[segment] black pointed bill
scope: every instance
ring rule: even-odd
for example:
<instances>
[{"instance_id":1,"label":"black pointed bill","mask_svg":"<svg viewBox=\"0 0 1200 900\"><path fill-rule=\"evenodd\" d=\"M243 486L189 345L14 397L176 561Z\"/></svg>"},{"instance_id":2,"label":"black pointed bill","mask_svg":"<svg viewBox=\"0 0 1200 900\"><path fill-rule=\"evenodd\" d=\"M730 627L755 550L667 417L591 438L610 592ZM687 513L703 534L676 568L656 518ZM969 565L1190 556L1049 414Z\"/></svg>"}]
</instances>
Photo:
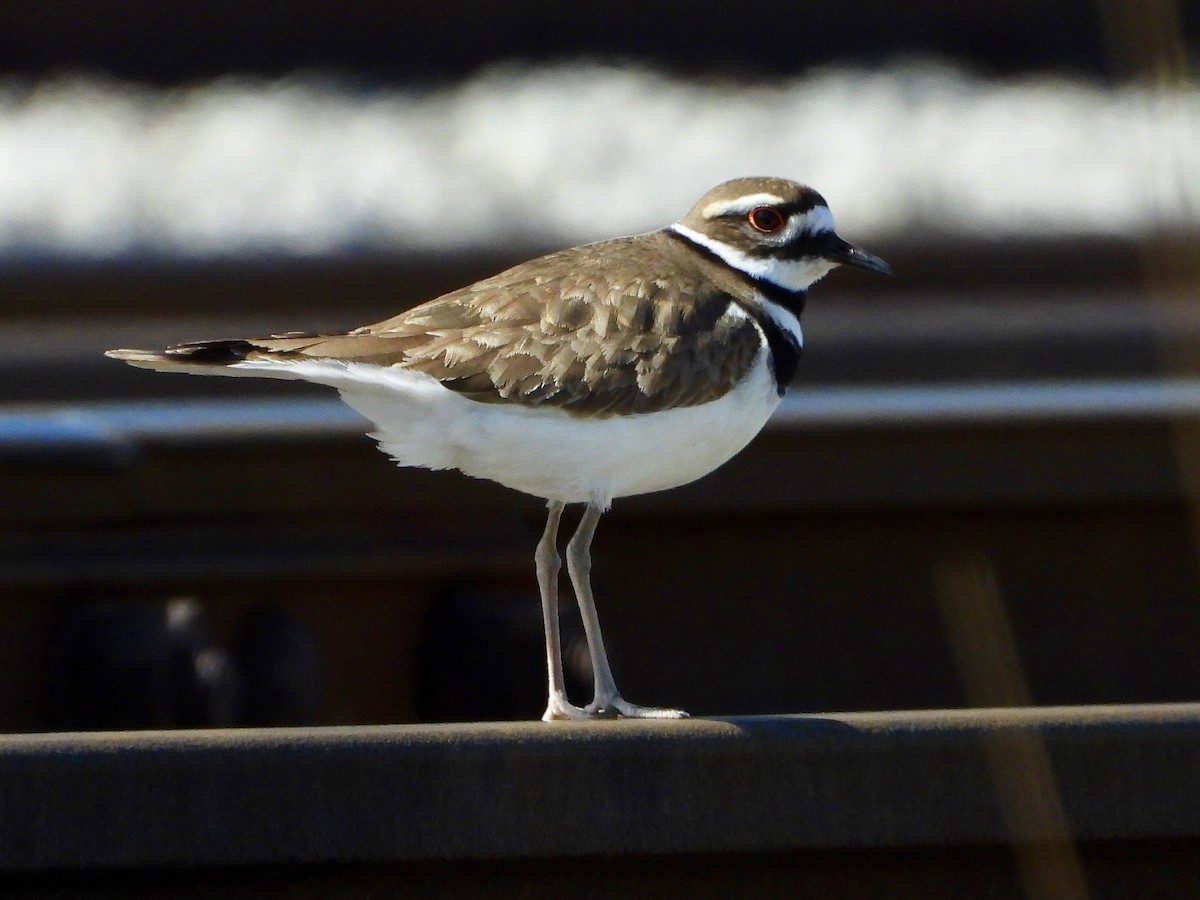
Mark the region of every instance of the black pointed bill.
<instances>
[{"instance_id":1,"label":"black pointed bill","mask_svg":"<svg viewBox=\"0 0 1200 900\"><path fill-rule=\"evenodd\" d=\"M836 263L859 268L890 276L894 275L892 267L881 258L865 251L840 238L836 234L830 233L822 239L819 252L822 257Z\"/></svg>"}]
</instances>

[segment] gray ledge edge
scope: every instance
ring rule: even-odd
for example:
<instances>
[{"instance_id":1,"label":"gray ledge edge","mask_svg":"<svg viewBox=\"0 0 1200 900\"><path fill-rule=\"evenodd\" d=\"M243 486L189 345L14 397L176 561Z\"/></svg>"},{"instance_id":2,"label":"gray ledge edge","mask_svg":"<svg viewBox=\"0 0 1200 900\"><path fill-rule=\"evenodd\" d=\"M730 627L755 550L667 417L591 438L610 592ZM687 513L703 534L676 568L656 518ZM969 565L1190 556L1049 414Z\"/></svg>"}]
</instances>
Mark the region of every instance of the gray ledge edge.
<instances>
[{"instance_id":1,"label":"gray ledge edge","mask_svg":"<svg viewBox=\"0 0 1200 900\"><path fill-rule=\"evenodd\" d=\"M510 859L676 853L740 853L892 847L945 847L1037 841L1179 840L1200 837L1200 704L923 711L546 724L538 722L0 736L0 872L111 868Z\"/></svg>"}]
</instances>

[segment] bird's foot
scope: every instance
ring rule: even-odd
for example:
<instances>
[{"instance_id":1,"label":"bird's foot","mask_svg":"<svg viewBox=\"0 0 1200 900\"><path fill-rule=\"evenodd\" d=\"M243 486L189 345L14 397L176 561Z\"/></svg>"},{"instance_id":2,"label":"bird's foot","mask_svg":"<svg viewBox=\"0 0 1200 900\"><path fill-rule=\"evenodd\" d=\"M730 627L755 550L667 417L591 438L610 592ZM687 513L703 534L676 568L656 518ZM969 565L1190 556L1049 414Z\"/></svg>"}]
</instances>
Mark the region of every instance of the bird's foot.
<instances>
[{"instance_id":1,"label":"bird's foot","mask_svg":"<svg viewBox=\"0 0 1200 900\"><path fill-rule=\"evenodd\" d=\"M584 720L598 718L596 714L586 709L570 703L565 696L551 694L548 704L541 721Z\"/></svg>"},{"instance_id":2,"label":"bird's foot","mask_svg":"<svg viewBox=\"0 0 1200 900\"><path fill-rule=\"evenodd\" d=\"M642 706L628 702L619 696L595 698L585 709L594 718L605 718L678 719L688 717L688 713L681 710Z\"/></svg>"},{"instance_id":3,"label":"bird's foot","mask_svg":"<svg viewBox=\"0 0 1200 900\"><path fill-rule=\"evenodd\" d=\"M542 717L544 721L615 719L620 718L679 719L689 717L685 711L671 709L639 706L628 702L618 696L594 700L585 707L578 707L568 701L565 696L551 695L546 710Z\"/></svg>"}]
</instances>

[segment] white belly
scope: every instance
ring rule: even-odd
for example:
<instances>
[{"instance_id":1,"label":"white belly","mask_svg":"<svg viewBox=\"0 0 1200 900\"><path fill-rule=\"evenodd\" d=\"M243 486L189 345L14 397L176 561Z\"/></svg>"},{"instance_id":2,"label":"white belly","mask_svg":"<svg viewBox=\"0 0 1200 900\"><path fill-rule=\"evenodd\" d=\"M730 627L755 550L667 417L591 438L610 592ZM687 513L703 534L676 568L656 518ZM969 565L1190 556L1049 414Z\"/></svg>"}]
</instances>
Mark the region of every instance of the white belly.
<instances>
[{"instance_id":1,"label":"white belly","mask_svg":"<svg viewBox=\"0 0 1200 900\"><path fill-rule=\"evenodd\" d=\"M749 376L728 395L706 404L641 415L595 419L573 416L553 408L536 408L474 401L444 388L429 376L402 370L324 361L298 362L293 376L338 387L345 402L376 425L372 437L400 465L459 470L543 498L564 502L594 502L606 506L616 497L652 492L686 484L714 470L743 448L759 431L780 402L765 351L760 353Z\"/></svg>"}]
</instances>

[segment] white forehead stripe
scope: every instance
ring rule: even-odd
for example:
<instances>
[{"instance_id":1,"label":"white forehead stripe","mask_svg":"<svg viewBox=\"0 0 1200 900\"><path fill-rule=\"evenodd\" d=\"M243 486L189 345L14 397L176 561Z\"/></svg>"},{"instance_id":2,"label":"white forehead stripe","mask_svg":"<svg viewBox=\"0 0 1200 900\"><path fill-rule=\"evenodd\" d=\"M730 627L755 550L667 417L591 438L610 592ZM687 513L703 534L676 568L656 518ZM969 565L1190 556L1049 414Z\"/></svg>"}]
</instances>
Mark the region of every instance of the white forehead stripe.
<instances>
[{"instance_id":1,"label":"white forehead stripe","mask_svg":"<svg viewBox=\"0 0 1200 900\"><path fill-rule=\"evenodd\" d=\"M796 233L807 232L811 234L827 233L834 231L834 220L828 207L824 205L817 205L803 214L793 217L789 222L789 227L796 225Z\"/></svg>"},{"instance_id":2,"label":"white forehead stripe","mask_svg":"<svg viewBox=\"0 0 1200 900\"><path fill-rule=\"evenodd\" d=\"M820 205L802 214L794 214L789 218L786 228L781 232L771 235L764 235L760 238L768 243L779 245L788 244L803 234L825 234L833 232L834 228L833 218L827 207Z\"/></svg>"},{"instance_id":3,"label":"white forehead stripe","mask_svg":"<svg viewBox=\"0 0 1200 900\"><path fill-rule=\"evenodd\" d=\"M703 208L701 214L706 220L732 214L744 214L757 207L764 206L781 205L785 203L784 198L766 192L748 195L725 201L714 201Z\"/></svg>"},{"instance_id":4,"label":"white forehead stripe","mask_svg":"<svg viewBox=\"0 0 1200 900\"><path fill-rule=\"evenodd\" d=\"M792 260L767 257L754 257L724 243L713 239L679 223L675 223L668 228L691 242L708 250L732 268L767 282L791 291L803 291L835 267L834 263L820 257Z\"/></svg>"}]
</instances>

